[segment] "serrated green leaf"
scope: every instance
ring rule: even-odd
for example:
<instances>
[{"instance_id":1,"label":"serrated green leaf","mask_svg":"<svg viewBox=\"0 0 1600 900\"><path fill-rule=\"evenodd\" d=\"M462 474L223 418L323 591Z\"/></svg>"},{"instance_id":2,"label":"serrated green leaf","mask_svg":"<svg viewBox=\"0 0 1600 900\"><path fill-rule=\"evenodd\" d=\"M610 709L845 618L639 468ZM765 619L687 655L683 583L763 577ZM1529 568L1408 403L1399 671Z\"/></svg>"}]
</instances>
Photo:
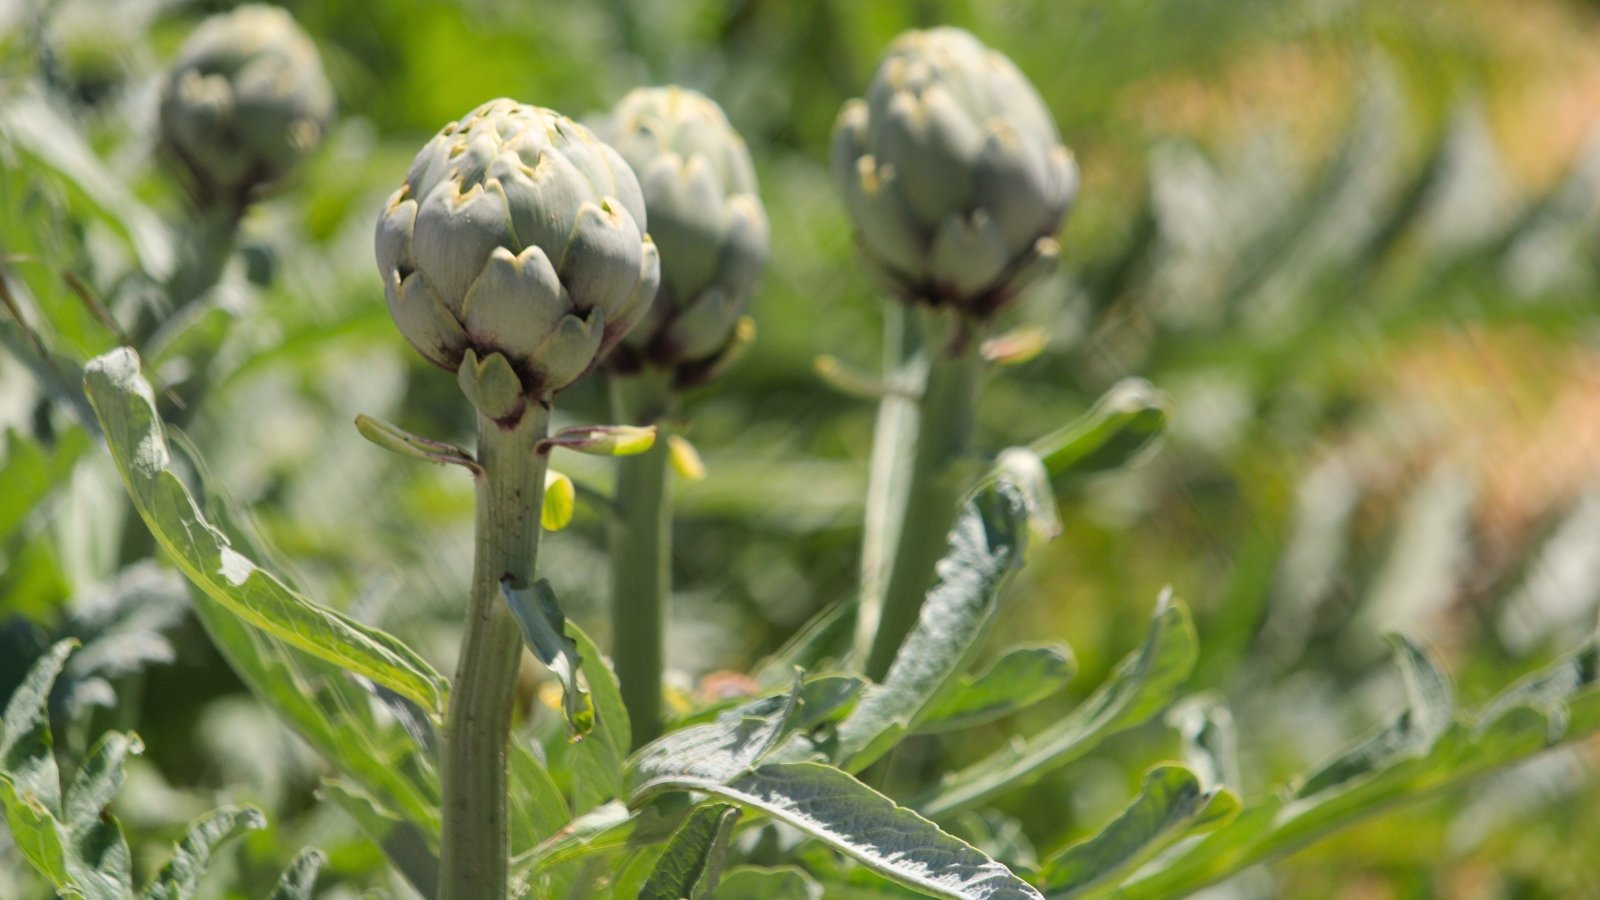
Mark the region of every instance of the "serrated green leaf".
<instances>
[{"instance_id":1,"label":"serrated green leaf","mask_svg":"<svg viewBox=\"0 0 1600 900\"><path fill-rule=\"evenodd\" d=\"M68 871L68 837L63 826L37 799L19 792L9 777L0 772L0 807L3 807L12 841L25 858L64 896L82 896Z\"/></svg>"},{"instance_id":2,"label":"serrated green leaf","mask_svg":"<svg viewBox=\"0 0 1600 900\"><path fill-rule=\"evenodd\" d=\"M258 810L242 807L225 807L213 811L192 824L184 836L177 844L171 858L140 894L141 900L185 900L195 895L200 880L210 865L213 854L222 844L246 831L265 827L267 821Z\"/></svg>"},{"instance_id":3,"label":"serrated green leaf","mask_svg":"<svg viewBox=\"0 0 1600 900\"><path fill-rule=\"evenodd\" d=\"M565 617L548 582L540 578L531 589L519 590L502 583L501 593L518 623L528 648L556 677L562 687L564 711L571 740L581 740L593 729L595 714L593 703L578 681L580 662L576 644L565 632Z\"/></svg>"},{"instance_id":4,"label":"serrated green leaf","mask_svg":"<svg viewBox=\"0 0 1600 900\"><path fill-rule=\"evenodd\" d=\"M1023 742L1003 748L988 757L945 778L914 805L925 814L939 816L978 802L998 793L1026 785L1047 772L1080 757L1111 735L1140 724L1167 707L1193 668L1198 652L1196 636L1186 608L1163 593L1142 646L1119 663L1105 683L1068 716Z\"/></svg>"},{"instance_id":5,"label":"serrated green leaf","mask_svg":"<svg viewBox=\"0 0 1600 900\"><path fill-rule=\"evenodd\" d=\"M673 834L664 853L659 857L650 876L637 896L642 900L699 900L710 896L716 889L727 853L731 833L741 814L739 809L731 804L711 803L696 808L685 823Z\"/></svg>"},{"instance_id":6,"label":"serrated green leaf","mask_svg":"<svg viewBox=\"0 0 1600 900\"><path fill-rule=\"evenodd\" d=\"M1392 760L1403 755L1425 754L1450 726L1454 718L1453 692L1448 679L1426 650L1403 637L1394 637L1392 641L1408 699L1408 707L1385 728L1331 760L1309 775L1296 791L1296 797L1307 797L1384 766Z\"/></svg>"},{"instance_id":7,"label":"serrated green leaf","mask_svg":"<svg viewBox=\"0 0 1600 900\"><path fill-rule=\"evenodd\" d=\"M900 806L837 768L813 762L765 764L725 784L687 776L676 780L657 779L655 789L703 792L762 812L851 857L885 877L934 896L980 900L1042 897L1036 890L1005 867L908 809Z\"/></svg>"},{"instance_id":8,"label":"serrated green leaf","mask_svg":"<svg viewBox=\"0 0 1600 900\"><path fill-rule=\"evenodd\" d=\"M1048 861L1040 878L1040 887L1049 898L1073 898L1127 870L1182 838L1214 828L1239 811L1240 805L1237 795L1222 786L1206 788L1194 773L1180 765L1161 765L1147 772L1138 796L1104 828Z\"/></svg>"},{"instance_id":9,"label":"serrated green leaf","mask_svg":"<svg viewBox=\"0 0 1600 900\"><path fill-rule=\"evenodd\" d=\"M401 694L435 714L442 709L446 682L423 659L398 639L304 598L232 547L224 534L205 519L187 488L170 469L170 457L149 384L140 373L138 355L124 347L96 358L86 368L85 387L134 505L161 545L186 576L232 614L280 640Z\"/></svg>"},{"instance_id":10,"label":"serrated green leaf","mask_svg":"<svg viewBox=\"0 0 1600 900\"><path fill-rule=\"evenodd\" d=\"M308 847L301 851L282 874L273 892L269 895L268 900L311 900L317 879L322 869L327 863L327 856L318 849Z\"/></svg>"},{"instance_id":11,"label":"serrated green leaf","mask_svg":"<svg viewBox=\"0 0 1600 900\"><path fill-rule=\"evenodd\" d=\"M823 888L805 871L795 866L766 867L742 866L726 870L714 895L715 900L822 900Z\"/></svg>"},{"instance_id":12,"label":"serrated green leaf","mask_svg":"<svg viewBox=\"0 0 1600 900\"><path fill-rule=\"evenodd\" d=\"M947 552L937 565L937 581L921 607L917 624L907 636L881 685L867 687L852 713L839 724L834 758L848 771L858 771L877 759L916 725L945 686L957 676L979 642L1012 575L1020 568L1026 535L1026 506L1018 490L1006 482L991 482L965 503L950 532Z\"/></svg>"},{"instance_id":13,"label":"serrated green leaf","mask_svg":"<svg viewBox=\"0 0 1600 900\"><path fill-rule=\"evenodd\" d=\"M35 662L24 680L11 695L0 723L0 774L5 775L18 796L29 805L37 805L48 815L60 819L62 812L60 777L54 755L48 708L49 695L67 657L77 646L77 641L65 640L55 644Z\"/></svg>"},{"instance_id":14,"label":"serrated green leaf","mask_svg":"<svg viewBox=\"0 0 1600 900\"><path fill-rule=\"evenodd\" d=\"M611 800L625 798L626 790L624 762L631 744L631 728L616 678L599 649L587 635L573 623L567 622L566 632L576 644L583 663L582 670L594 708L595 724L588 737L569 748L573 774L573 814L581 815Z\"/></svg>"},{"instance_id":15,"label":"serrated green leaf","mask_svg":"<svg viewBox=\"0 0 1600 900\"><path fill-rule=\"evenodd\" d=\"M108 731L93 747L79 768L64 798L65 821L71 842L69 869L78 885L88 897L122 898L131 892L132 879L131 858L126 839L117 820L105 813L122 782L126 757L142 752L142 744L137 736Z\"/></svg>"},{"instance_id":16,"label":"serrated green leaf","mask_svg":"<svg viewBox=\"0 0 1600 900\"><path fill-rule=\"evenodd\" d=\"M920 717L915 730L919 733L937 733L973 727L1021 710L1062 690L1075 674L1076 664L1067 646L1060 644L1016 647L1007 651L977 675L964 675Z\"/></svg>"},{"instance_id":17,"label":"serrated green leaf","mask_svg":"<svg viewBox=\"0 0 1600 900\"><path fill-rule=\"evenodd\" d=\"M725 712L710 723L691 726L673 731L639 749L628 761L630 792L635 799L649 792L656 780L663 778L671 780L687 775L710 781L729 781L748 771L770 752L793 727L799 707L803 682L797 675L789 693L757 699Z\"/></svg>"},{"instance_id":18,"label":"serrated green leaf","mask_svg":"<svg viewBox=\"0 0 1600 900\"><path fill-rule=\"evenodd\" d=\"M414 824L405 820L359 787L339 780L325 780L322 786L322 794L333 802L356 822L363 834L381 849L394 867L425 900L433 897L437 886L439 865L436 849L437 838L428 834Z\"/></svg>"},{"instance_id":19,"label":"serrated green leaf","mask_svg":"<svg viewBox=\"0 0 1600 900\"><path fill-rule=\"evenodd\" d=\"M1234 819L1211 834L1164 858L1161 868L1148 867L1117 888L1117 896L1125 898L1160 898L1186 895L1261 862L1277 857L1395 806L1419 801L1524 759L1559 742L1585 736L1600 727L1600 648L1593 640L1578 651L1515 683L1467 723L1452 722L1421 752L1403 752L1305 796L1286 789L1249 805ZM1415 668L1415 690L1430 693L1435 669L1413 645L1401 643L1399 657ZM1338 758L1354 758L1373 741L1368 737Z\"/></svg>"}]
</instances>

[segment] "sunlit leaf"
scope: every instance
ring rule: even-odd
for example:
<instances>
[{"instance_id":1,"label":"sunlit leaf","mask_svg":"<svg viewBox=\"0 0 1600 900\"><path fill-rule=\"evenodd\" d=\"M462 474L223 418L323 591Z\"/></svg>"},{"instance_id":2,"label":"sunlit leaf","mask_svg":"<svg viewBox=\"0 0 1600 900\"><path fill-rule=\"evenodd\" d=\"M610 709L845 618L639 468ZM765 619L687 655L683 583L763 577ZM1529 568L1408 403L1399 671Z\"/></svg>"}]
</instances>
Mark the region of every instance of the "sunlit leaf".
<instances>
[{"instance_id":1,"label":"sunlit leaf","mask_svg":"<svg viewBox=\"0 0 1600 900\"><path fill-rule=\"evenodd\" d=\"M170 459L149 383L140 375L138 357L131 350L120 349L97 358L87 367L85 384L121 474L138 510L164 549L189 578L234 615L280 640L383 685L435 712L442 709L445 682L422 658L395 638L296 594L281 581L232 548L222 533L205 520L187 488L170 469Z\"/></svg>"},{"instance_id":2,"label":"sunlit leaf","mask_svg":"<svg viewBox=\"0 0 1600 900\"><path fill-rule=\"evenodd\" d=\"M1039 898L1041 894L1002 865L838 769L816 762L765 764L726 784L687 776L678 779L660 778L654 782L658 790L674 789L703 792L767 814L867 866L883 876L933 896L979 900L990 898Z\"/></svg>"},{"instance_id":3,"label":"sunlit leaf","mask_svg":"<svg viewBox=\"0 0 1600 900\"><path fill-rule=\"evenodd\" d=\"M964 505L950 533L948 550L936 567L936 582L921 608L917 624L907 636L882 684L867 688L854 710L838 727L836 758L844 768L855 772L877 759L918 723L943 688L958 675L984 633L1011 576L1021 567L1027 509L1017 489L1002 481L988 485Z\"/></svg>"},{"instance_id":4,"label":"sunlit leaf","mask_svg":"<svg viewBox=\"0 0 1600 900\"><path fill-rule=\"evenodd\" d=\"M1105 683L1071 713L1027 740L1001 748L990 756L945 777L915 805L925 814L937 816L977 803L996 794L1024 786L1049 771L1084 755L1106 737L1144 722L1168 706L1194 666L1198 651L1195 633L1186 608L1163 594L1148 632L1140 648L1120 662Z\"/></svg>"},{"instance_id":5,"label":"sunlit leaf","mask_svg":"<svg viewBox=\"0 0 1600 900\"><path fill-rule=\"evenodd\" d=\"M637 895L642 900L678 900L683 897L698 900L711 896L718 885L732 830L741 814L738 808L728 804L714 803L699 806L671 838L664 853L659 857L649 879Z\"/></svg>"},{"instance_id":6,"label":"sunlit leaf","mask_svg":"<svg viewBox=\"0 0 1600 900\"><path fill-rule=\"evenodd\" d=\"M140 894L141 900L184 900L194 896L202 877L210 866L213 854L221 845L247 831L265 827L265 820L260 812L250 808L226 807L212 812L195 822L176 846L171 858Z\"/></svg>"}]
</instances>

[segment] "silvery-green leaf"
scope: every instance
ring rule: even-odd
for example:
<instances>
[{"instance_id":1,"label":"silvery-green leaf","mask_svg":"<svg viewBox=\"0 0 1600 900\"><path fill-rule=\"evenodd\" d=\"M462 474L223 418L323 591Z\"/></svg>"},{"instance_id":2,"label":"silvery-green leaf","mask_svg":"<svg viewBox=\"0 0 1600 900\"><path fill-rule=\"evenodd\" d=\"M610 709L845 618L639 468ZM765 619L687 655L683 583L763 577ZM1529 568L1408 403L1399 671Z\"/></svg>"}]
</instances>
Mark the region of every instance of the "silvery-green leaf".
<instances>
[{"instance_id":1,"label":"silvery-green leaf","mask_svg":"<svg viewBox=\"0 0 1600 900\"><path fill-rule=\"evenodd\" d=\"M687 776L657 781L657 790L675 789L701 792L760 811L851 857L885 877L933 896L974 900L1043 900L1038 892L1004 866L836 768L815 762L764 764L727 783Z\"/></svg>"},{"instance_id":2,"label":"silvery-green leaf","mask_svg":"<svg viewBox=\"0 0 1600 900\"><path fill-rule=\"evenodd\" d=\"M1170 599L1169 591L1161 596L1150 628L1140 648L1120 662L1105 682L1073 712L1028 739L1008 745L979 761L945 776L915 804L928 815L939 816L964 808L1001 792L1022 787L1063 764L1080 757L1110 735L1142 723L1168 706L1192 669L1198 654L1196 636L1186 607Z\"/></svg>"}]
</instances>

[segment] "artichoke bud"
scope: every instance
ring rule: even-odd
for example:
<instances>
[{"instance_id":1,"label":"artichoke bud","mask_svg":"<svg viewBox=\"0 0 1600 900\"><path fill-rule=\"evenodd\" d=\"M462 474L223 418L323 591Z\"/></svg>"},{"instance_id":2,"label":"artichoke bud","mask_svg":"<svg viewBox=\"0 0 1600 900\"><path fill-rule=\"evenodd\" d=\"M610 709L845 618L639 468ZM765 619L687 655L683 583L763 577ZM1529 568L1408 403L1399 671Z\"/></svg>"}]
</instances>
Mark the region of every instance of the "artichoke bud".
<instances>
[{"instance_id":1,"label":"artichoke bud","mask_svg":"<svg viewBox=\"0 0 1600 900\"><path fill-rule=\"evenodd\" d=\"M497 420L520 413L525 396L544 402L587 372L645 313L659 283L660 256L645 229L645 208L636 178L624 160L582 126L549 110L501 99L484 104L459 121L448 124L417 154L403 186L392 196L376 227L375 250L391 316L410 343L432 364L457 373L463 390L482 413Z\"/></svg>"},{"instance_id":2,"label":"artichoke bud","mask_svg":"<svg viewBox=\"0 0 1600 900\"><path fill-rule=\"evenodd\" d=\"M975 318L989 317L1055 261L1060 251L1053 238L1077 193L1077 169L1038 93L1010 61L958 28L908 32L892 43L873 75L864 99L852 100L842 110L834 130L832 171L841 189L868 271L902 300L956 308Z\"/></svg>"},{"instance_id":3,"label":"artichoke bud","mask_svg":"<svg viewBox=\"0 0 1600 900\"><path fill-rule=\"evenodd\" d=\"M285 10L263 5L246 5L205 20L186 41L162 85L159 112L161 145L187 171L197 203L239 212L259 190L289 175L320 144L334 112L334 98L315 46Z\"/></svg>"},{"instance_id":4,"label":"artichoke bud","mask_svg":"<svg viewBox=\"0 0 1600 900\"><path fill-rule=\"evenodd\" d=\"M764 268L769 250L769 225L757 191L754 167L747 147L716 102L696 92L678 87L639 88L626 95L602 122L598 130L637 172L661 261L661 287L641 321L608 364L615 373L630 372L648 365L670 369L680 387L703 380L706 372L722 370L713 364L733 347L738 324Z\"/></svg>"}]
</instances>

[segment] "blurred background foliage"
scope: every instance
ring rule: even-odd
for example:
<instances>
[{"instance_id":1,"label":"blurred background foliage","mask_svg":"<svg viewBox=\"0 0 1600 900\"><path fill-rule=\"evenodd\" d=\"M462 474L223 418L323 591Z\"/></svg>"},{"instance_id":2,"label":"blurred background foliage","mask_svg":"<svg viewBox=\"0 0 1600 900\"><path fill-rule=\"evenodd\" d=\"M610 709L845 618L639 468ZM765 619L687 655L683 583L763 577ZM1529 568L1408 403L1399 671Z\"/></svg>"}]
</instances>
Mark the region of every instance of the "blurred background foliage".
<instances>
[{"instance_id":1,"label":"blurred background foliage","mask_svg":"<svg viewBox=\"0 0 1600 900\"><path fill-rule=\"evenodd\" d=\"M1164 447L1131 470L1081 481L1061 497L1065 535L1036 549L993 643L1061 636L1082 664L1072 695L1023 714L1039 725L1088 692L1138 639L1158 589L1170 583L1195 608L1203 655L1190 689L1220 693L1241 725L1247 796L1322 758L1399 704L1382 634L1399 629L1439 648L1469 702L1578 642L1593 627L1600 586L1600 7L1580 0L1207 0L880 0L609 0L597 3L307 0L285 4L317 41L340 101L339 120L306 173L251 210L210 315L229 335L206 402L186 428L213 471L310 595L402 635L448 672L470 563L471 487L461 473L398 460L364 444L349 423L362 411L441 439L467 441L471 423L451 381L407 352L388 319L370 251L374 216L425 138L484 99L502 95L590 117L637 84L679 82L716 97L752 146L773 228L773 261L753 309L759 344L727 379L689 399L688 427L710 477L681 485L670 660L688 697L707 673L747 669L815 611L853 591L873 406L833 393L812 374L818 353L877 367L882 302L854 263L850 230L825 168L829 134L839 104L860 92L883 45L906 27L959 24L1011 57L1037 84L1083 168L1082 196L1065 232L1066 264L1012 314L1052 334L1046 354L990 379L979 418L984 448L1024 442L1078 414L1120 377L1142 375L1170 395L1174 420ZM182 583L155 566L117 571L125 504L113 470L74 417L74 364L117 343L84 295L118 312L172 266L185 198L152 153L157 77L195 22L232 4L165 0L15 0L0 7L0 267L9 303L31 328L0 316L0 425L8 433L0 476L0 696L52 638L73 633L101 651L69 672L58 700L69 753L108 727L136 728L148 746L117 806L145 869L188 818L220 801L259 803L274 825L244 842L232 880L259 895L302 844L331 852L330 897L390 886L379 855L316 790L320 764L234 680L184 605ZM1600 895L1593 743L1551 754L1462 794L1389 815L1218 890L1219 896L1522 897ZM1152 724L1004 803L1043 853L1070 841L1123 805L1148 763L1173 755L1176 739ZM543 565L574 620L601 633L606 599L602 520L582 503L572 529L551 536ZM1007 728L908 745L888 777L907 780L992 749ZM0 897L38 896L2 837ZM605 407L593 385L563 396L565 418L595 422ZM604 462L567 461L578 482L607 487ZM529 681L528 707L541 716L548 691Z\"/></svg>"}]
</instances>

